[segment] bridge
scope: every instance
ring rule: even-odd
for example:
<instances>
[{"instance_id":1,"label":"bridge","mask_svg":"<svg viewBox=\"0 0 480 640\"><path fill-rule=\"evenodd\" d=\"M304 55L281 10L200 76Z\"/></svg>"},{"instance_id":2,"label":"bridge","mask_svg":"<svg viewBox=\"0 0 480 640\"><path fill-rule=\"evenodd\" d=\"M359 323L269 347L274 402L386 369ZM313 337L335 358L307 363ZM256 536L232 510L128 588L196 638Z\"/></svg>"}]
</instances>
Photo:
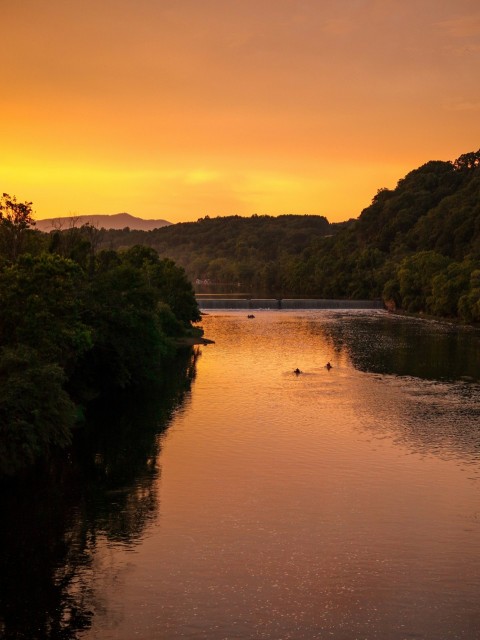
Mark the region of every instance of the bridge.
<instances>
[{"instance_id":1,"label":"bridge","mask_svg":"<svg viewBox=\"0 0 480 640\"><path fill-rule=\"evenodd\" d=\"M197 296L197 302L201 310L216 309L254 309L259 310L263 309L276 310L295 310L324 309L383 309L384 307L382 300L350 300L328 299L293 299L232 298L208 297Z\"/></svg>"}]
</instances>

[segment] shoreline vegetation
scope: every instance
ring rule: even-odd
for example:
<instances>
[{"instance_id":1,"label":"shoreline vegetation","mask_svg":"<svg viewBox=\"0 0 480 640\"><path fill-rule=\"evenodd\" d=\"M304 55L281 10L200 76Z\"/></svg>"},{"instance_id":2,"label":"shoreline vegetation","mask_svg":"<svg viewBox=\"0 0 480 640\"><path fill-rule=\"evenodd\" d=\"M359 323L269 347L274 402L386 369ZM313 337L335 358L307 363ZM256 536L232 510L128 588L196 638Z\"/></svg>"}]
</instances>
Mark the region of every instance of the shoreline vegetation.
<instances>
[{"instance_id":1,"label":"shoreline vegetation","mask_svg":"<svg viewBox=\"0 0 480 640\"><path fill-rule=\"evenodd\" d=\"M35 229L31 202L20 202L4 193L0 200L0 456L0 474L15 474L71 444L73 427L78 424L91 401L109 392L167 380L177 351L198 344L211 344L197 325L202 317L194 294L234 293L258 290L273 298L304 298L381 300L389 311L478 326L480 322L480 151L463 154L453 162L431 161L407 174L394 189L380 189L357 219L333 225L323 216L301 215L201 218L197 222L176 224L149 231L99 229L89 224L43 233Z\"/></svg>"},{"instance_id":2,"label":"shoreline vegetation","mask_svg":"<svg viewBox=\"0 0 480 640\"><path fill-rule=\"evenodd\" d=\"M382 299L390 307L447 318L458 318L467 323L480 322L480 150L463 154L453 161L431 161L410 172L392 189L380 188L359 216L342 223L332 224L323 216L297 215L270 216L257 214L247 218L234 215L214 218L202 217L195 222L181 223L147 232L126 228L122 230L98 230L98 248L124 249L135 244L148 245L184 268L197 293L213 296L219 292L239 296L245 292L263 292L267 298L301 298ZM71 231L65 230L58 235L68 235Z\"/></svg>"},{"instance_id":3,"label":"shoreline vegetation","mask_svg":"<svg viewBox=\"0 0 480 640\"><path fill-rule=\"evenodd\" d=\"M73 237L49 237L46 245L43 236L32 231L31 203L21 203L5 194L0 201L0 398L0 474L16 475L42 461L46 462L71 444L73 430L81 423L92 400L118 391L161 383L170 377L178 349L177 341L201 340L202 329L194 326L201 318L192 286L183 269L168 259L161 259L156 251L148 247L135 246L122 251L96 250L92 229L83 229Z\"/></svg>"}]
</instances>

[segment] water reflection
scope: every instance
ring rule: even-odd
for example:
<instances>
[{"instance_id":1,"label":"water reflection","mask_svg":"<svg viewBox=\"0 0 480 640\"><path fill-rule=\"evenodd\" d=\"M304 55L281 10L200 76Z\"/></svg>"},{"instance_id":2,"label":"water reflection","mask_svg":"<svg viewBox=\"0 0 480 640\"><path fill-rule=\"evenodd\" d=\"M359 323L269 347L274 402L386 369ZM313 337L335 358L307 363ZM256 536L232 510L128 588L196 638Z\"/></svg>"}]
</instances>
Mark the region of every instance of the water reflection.
<instances>
[{"instance_id":1,"label":"water reflection","mask_svg":"<svg viewBox=\"0 0 480 640\"><path fill-rule=\"evenodd\" d=\"M476 383L437 379L433 366L430 377L421 378L395 369L395 363L376 369L375 344L385 345L383 324L391 320L384 314L365 314L257 312L254 320L239 312L207 315L204 330L216 343L205 349L199 368L199 380L189 411L179 413L162 452L161 525L141 545L123 578L103 590L107 615L97 615L88 638L126 640L133 638L206 638L213 640L256 638L292 640L378 638L383 640L477 638L479 629L480 530L478 524L478 483L470 478L480 470L479 459L464 473L463 463L474 460L474 432L479 397L467 393L479 387ZM111 573L122 571L129 559L116 552ZM424 341L445 329L425 324ZM329 373L324 367L328 359L335 365ZM355 367L363 353L364 368ZM295 365L306 373L295 377ZM397 320L392 327L392 349Z\"/></svg>"},{"instance_id":2,"label":"water reflection","mask_svg":"<svg viewBox=\"0 0 480 640\"><path fill-rule=\"evenodd\" d=\"M157 515L158 503L156 479L160 472L157 463L162 434L180 404L188 402L190 386L195 376L195 361L198 353L188 352L178 359L168 378L157 389L137 390L98 403L89 410L87 428L77 434L75 446L63 459L55 460L33 474L20 480L4 479L0 488L0 509L4 525L0 529L0 636L6 640L38 640L51 639L72 640L91 626L94 611L102 610L102 606L91 587L91 575L95 568L97 543L101 539L112 545L135 545Z\"/></svg>"},{"instance_id":3,"label":"water reflection","mask_svg":"<svg viewBox=\"0 0 480 640\"><path fill-rule=\"evenodd\" d=\"M330 320L320 325L325 335L332 343L337 353L346 351L353 365L360 371L407 376L436 380L465 380L480 381L480 331L470 328L412 318L408 318L382 313L375 314L333 314ZM310 322L310 331L318 331L319 322Z\"/></svg>"},{"instance_id":4,"label":"water reflection","mask_svg":"<svg viewBox=\"0 0 480 640\"><path fill-rule=\"evenodd\" d=\"M462 334L453 328L375 313L255 313L255 320L236 313L206 316L203 326L215 343L204 348L192 398L181 382L194 376L195 361L187 360L165 406L138 396L98 406L80 443L78 457L44 472L35 497L16 486L0 506L12 525L2 532L0 610L5 638L125 640L151 638L309 640L366 638L383 640L477 638L479 633L480 520L478 510L480 396L478 382L464 381L463 375L479 380L478 366L461 353L463 340L478 354L478 333ZM159 435L174 413L168 435ZM442 374L459 368L458 378ZM324 367L328 359L335 367L329 372ZM295 365L306 373L295 377ZM406 348L408 359L395 352ZM418 355L424 364L411 362Z\"/></svg>"},{"instance_id":5,"label":"water reflection","mask_svg":"<svg viewBox=\"0 0 480 640\"><path fill-rule=\"evenodd\" d=\"M383 403L375 403L373 398L363 398L366 402L377 407L377 421L361 421L362 428L393 434L396 442L406 445L418 453L433 454L443 458L460 458L465 461L479 462L480 449L480 332L475 329L416 319L393 316L383 313L367 315L337 314L333 322L310 323L310 331L318 331L319 327L339 357L345 356L359 372L379 374L373 392L382 395ZM363 387L361 392L366 395L368 387Z\"/></svg>"}]
</instances>

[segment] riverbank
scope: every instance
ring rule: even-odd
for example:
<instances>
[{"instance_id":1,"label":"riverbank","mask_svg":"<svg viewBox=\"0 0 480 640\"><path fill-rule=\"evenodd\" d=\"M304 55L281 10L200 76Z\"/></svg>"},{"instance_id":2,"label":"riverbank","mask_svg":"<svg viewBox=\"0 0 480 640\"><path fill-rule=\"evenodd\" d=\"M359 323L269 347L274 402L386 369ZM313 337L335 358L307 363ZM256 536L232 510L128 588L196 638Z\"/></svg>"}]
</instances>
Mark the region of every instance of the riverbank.
<instances>
[{"instance_id":1,"label":"riverbank","mask_svg":"<svg viewBox=\"0 0 480 640\"><path fill-rule=\"evenodd\" d=\"M437 322L463 328L469 328L477 330L480 330L480 323L467 323L458 318L437 316L428 314L424 312L411 312L400 309L387 309L387 312L396 315L403 317L419 319Z\"/></svg>"}]
</instances>

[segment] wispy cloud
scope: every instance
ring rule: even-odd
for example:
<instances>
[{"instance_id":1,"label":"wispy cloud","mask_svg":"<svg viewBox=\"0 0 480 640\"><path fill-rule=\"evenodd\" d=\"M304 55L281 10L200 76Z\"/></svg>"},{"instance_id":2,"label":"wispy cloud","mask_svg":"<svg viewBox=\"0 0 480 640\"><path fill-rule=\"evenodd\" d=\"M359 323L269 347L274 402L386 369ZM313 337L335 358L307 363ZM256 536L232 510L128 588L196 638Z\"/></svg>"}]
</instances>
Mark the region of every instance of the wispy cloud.
<instances>
[{"instance_id":1,"label":"wispy cloud","mask_svg":"<svg viewBox=\"0 0 480 640\"><path fill-rule=\"evenodd\" d=\"M480 111L480 101L460 100L462 99L450 102L444 105L444 108L449 111L456 111L463 112L467 111L471 112L472 111Z\"/></svg>"},{"instance_id":2,"label":"wispy cloud","mask_svg":"<svg viewBox=\"0 0 480 640\"><path fill-rule=\"evenodd\" d=\"M470 43L459 46L457 45L454 46L450 45L446 47L446 50L459 56L472 56L480 54L480 43Z\"/></svg>"},{"instance_id":3,"label":"wispy cloud","mask_svg":"<svg viewBox=\"0 0 480 640\"><path fill-rule=\"evenodd\" d=\"M466 38L480 36L480 13L472 15L468 15L448 20L435 23L439 27L449 35L458 38Z\"/></svg>"}]
</instances>

